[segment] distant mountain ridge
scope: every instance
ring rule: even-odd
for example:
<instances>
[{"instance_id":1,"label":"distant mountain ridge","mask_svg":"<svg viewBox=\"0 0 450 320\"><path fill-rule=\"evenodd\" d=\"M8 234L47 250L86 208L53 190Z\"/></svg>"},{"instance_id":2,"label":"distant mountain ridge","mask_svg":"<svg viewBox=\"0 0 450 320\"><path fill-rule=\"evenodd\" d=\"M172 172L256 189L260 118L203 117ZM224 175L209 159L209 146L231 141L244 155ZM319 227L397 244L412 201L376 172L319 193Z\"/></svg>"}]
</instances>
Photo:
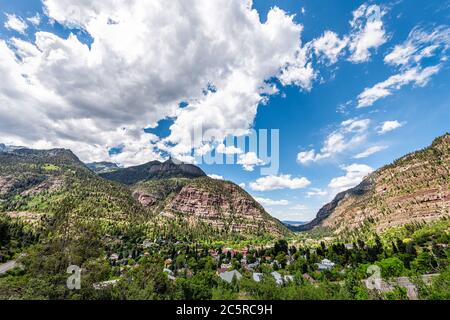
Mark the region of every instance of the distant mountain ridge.
<instances>
[{"instance_id":1,"label":"distant mountain ridge","mask_svg":"<svg viewBox=\"0 0 450 320\"><path fill-rule=\"evenodd\" d=\"M431 146L419 151L409 154L374 172L367 177L356 187L339 194L329 203L319 210L316 218L307 224L289 228L294 231L307 231L318 228L324 228L336 235L346 235L365 230L370 230L381 232L390 228L412 223L429 222L441 218L450 217L450 134L446 134L436 139Z\"/></svg>"},{"instance_id":2,"label":"distant mountain ridge","mask_svg":"<svg viewBox=\"0 0 450 320\"><path fill-rule=\"evenodd\" d=\"M92 163L87 163L86 166L94 172L98 174L102 173L106 173L118 170L120 170L120 168L116 163L108 162L96 162Z\"/></svg>"},{"instance_id":3,"label":"distant mountain ridge","mask_svg":"<svg viewBox=\"0 0 450 320\"><path fill-rule=\"evenodd\" d=\"M114 171L98 174L102 177L106 179L118 182L128 185L132 185L142 181L155 179L180 178L193 178L204 177L207 175L201 169L191 164L179 163L171 159L170 159L165 162L153 161L142 165L125 168L120 168Z\"/></svg>"}]
</instances>

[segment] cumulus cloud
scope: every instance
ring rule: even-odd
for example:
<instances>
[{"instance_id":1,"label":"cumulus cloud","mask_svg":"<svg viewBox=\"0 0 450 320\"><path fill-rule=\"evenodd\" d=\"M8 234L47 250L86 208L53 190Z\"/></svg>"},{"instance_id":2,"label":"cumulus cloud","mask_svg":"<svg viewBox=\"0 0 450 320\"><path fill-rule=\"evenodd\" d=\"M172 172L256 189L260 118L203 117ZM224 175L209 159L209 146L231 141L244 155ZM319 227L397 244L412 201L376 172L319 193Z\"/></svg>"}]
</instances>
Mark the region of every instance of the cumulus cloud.
<instances>
[{"instance_id":1,"label":"cumulus cloud","mask_svg":"<svg viewBox=\"0 0 450 320\"><path fill-rule=\"evenodd\" d=\"M264 165L264 161L258 158L257 154L254 152L247 152L249 153L241 154L239 157L237 163L243 166L244 170L252 172L256 166Z\"/></svg>"},{"instance_id":2,"label":"cumulus cloud","mask_svg":"<svg viewBox=\"0 0 450 320\"><path fill-rule=\"evenodd\" d=\"M278 78L283 85L295 85L302 88L307 91L311 90L313 81L317 78L317 73L314 69L312 65L311 58L311 42L309 42L300 50L296 54L296 58L289 62L282 70Z\"/></svg>"},{"instance_id":3,"label":"cumulus cloud","mask_svg":"<svg viewBox=\"0 0 450 320\"><path fill-rule=\"evenodd\" d=\"M362 152L354 156L354 159L359 159L366 158L372 155L387 149L389 147L385 146L373 146L368 148Z\"/></svg>"},{"instance_id":4,"label":"cumulus cloud","mask_svg":"<svg viewBox=\"0 0 450 320\"><path fill-rule=\"evenodd\" d=\"M313 149L308 151L300 152L297 157L297 162L304 165L312 162L316 162L333 156L353 148L361 143L366 139L368 130L370 123L370 119L350 119L341 123L339 129L331 133L325 140L320 152L317 152Z\"/></svg>"},{"instance_id":5,"label":"cumulus cloud","mask_svg":"<svg viewBox=\"0 0 450 320\"><path fill-rule=\"evenodd\" d=\"M89 48L74 35L62 38L50 32L36 32L34 42L20 40L0 41L0 67L4 80L0 85L0 134L4 140L33 147L39 146L72 148L85 162L109 159L108 148L120 145L138 160L147 161L160 157L159 151L166 151L178 158L188 158L193 147L202 145L202 141L190 139L197 123L201 123L204 130L216 130L215 138L220 142L230 133L237 135L243 134L252 126L259 104L279 90L266 81L278 77L283 85L294 84L307 91L311 88L315 73L301 41L302 26L293 21L293 17L276 7L271 9L263 24L251 1L227 0L200 0L189 4L181 0L168 2L160 0L124 1L43 0L49 18L67 26L82 29L94 39ZM160 119L175 118L168 137L162 140L144 132L142 128L155 127ZM10 16L7 25L17 31L24 32L26 23L16 16ZM187 106L180 108L180 102L186 102ZM140 145L128 145L136 140ZM114 156L120 160L125 156ZM211 87L215 90L204 90Z\"/></svg>"},{"instance_id":6,"label":"cumulus cloud","mask_svg":"<svg viewBox=\"0 0 450 320\"><path fill-rule=\"evenodd\" d=\"M384 134L392 131L402 127L403 125L403 124L396 120L392 121L386 121L382 123L378 131L379 134Z\"/></svg>"},{"instance_id":7,"label":"cumulus cloud","mask_svg":"<svg viewBox=\"0 0 450 320\"><path fill-rule=\"evenodd\" d=\"M369 60L371 56L371 50L376 49L387 42L387 37L382 18L385 13L380 6L363 4L353 12L353 19L350 23L352 29L349 42L349 49L351 53L349 60L356 63L364 62Z\"/></svg>"},{"instance_id":8,"label":"cumulus cloud","mask_svg":"<svg viewBox=\"0 0 450 320\"><path fill-rule=\"evenodd\" d=\"M319 59L324 58L331 64L336 63L339 57L344 53L344 49L348 43L348 38L340 39L336 33L331 31L326 31L321 37L313 41L313 45L315 53L319 58Z\"/></svg>"},{"instance_id":9,"label":"cumulus cloud","mask_svg":"<svg viewBox=\"0 0 450 320\"><path fill-rule=\"evenodd\" d=\"M329 184L328 187L333 190L334 193L338 193L347 190L356 186L368 175L374 171L372 167L362 164L354 164L341 168L346 171L346 175L332 179Z\"/></svg>"},{"instance_id":10,"label":"cumulus cloud","mask_svg":"<svg viewBox=\"0 0 450 320\"><path fill-rule=\"evenodd\" d=\"M41 22L41 17L39 13L35 13L37 14L31 17L28 17L27 20L28 21L35 26L39 26Z\"/></svg>"},{"instance_id":11,"label":"cumulus cloud","mask_svg":"<svg viewBox=\"0 0 450 320\"><path fill-rule=\"evenodd\" d=\"M254 191L268 191L284 189L291 189L291 190L304 188L310 185L311 183L307 178L303 177L298 178L294 178L290 175L280 175L278 176L269 176L260 178L255 181L250 183L250 188Z\"/></svg>"},{"instance_id":12,"label":"cumulus cloud","mask_svg":"<svg viewBox=\"0 0 450 320\"><path fill-rule=\"evenodd\" d=\"M276 200L265 198L255 197L255 200L264 206L284 206L289 205L289 201L287 200Z\"/></svg>"},{"instance_id":13,"label":"cumulus cloud","mask_svg":"<svg viewBox=\"0 0 450 320\"><path fill-rule=\"evenodd\" d=\"M27 23L21 18L17 16L14 14L6 14L7 19L4 25L5 29L13 30L19 33L24 34L25 34L26 31L28 27Z\"/></svg>"}]
</instances>

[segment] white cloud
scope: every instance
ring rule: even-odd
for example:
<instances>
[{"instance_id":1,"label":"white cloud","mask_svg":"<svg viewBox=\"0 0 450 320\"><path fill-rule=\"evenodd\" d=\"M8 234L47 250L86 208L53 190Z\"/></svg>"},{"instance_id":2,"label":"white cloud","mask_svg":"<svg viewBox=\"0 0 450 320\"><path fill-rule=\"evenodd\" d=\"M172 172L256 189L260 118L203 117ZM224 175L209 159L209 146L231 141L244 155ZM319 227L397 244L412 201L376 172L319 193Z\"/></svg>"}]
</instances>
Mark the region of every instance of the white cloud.
<instances>
[{"instance_id":1,"label":"white cloud","mask_svg":"<svg viewBox=\"0 0 450 320\"><path fill-rule=\"evenodd\" d=\"M403 125L403 124L396 120L392 121L387 121L383 122L378 132L380 134L384 134L392 131L402 127Z\"/></svg>"},{"instance_id":2,"label":"white cloud","mask_svg":"<svg viewBox=\"0 0 450 320\"><path fill-rule=\"evenodd\" d=\"M295 205L286 207L278 208L270 208L270 214L282 221L308 221L312 219L316 212L314 212L304 205L300 204Z\"/></svg>"},{"instance_id":3,"label":"white cloud","mask_svg":"<svg viewBox=\"0 0 450 320\"><path fill-rule=\"evenodd\" d=\"M219 145L216 149L217 152L229 155L238 154L242 154L243 152L241 149L234 146L226 146L223 144L219 144Z\"/></svg>"},{"instance_id":4,"label":"white cloud","mask_svg":"<svg viewBox=\"0 0 450 320\"><path fill-rule=\"evenodd\" d=\"M381 6L363 4L358 9L353 12L353 19L350 23L352 27L350 38L349 49L351 53L349 60L356 63L364 62L369 60L371 56L371 50L376 49L387 42L387 37L381 17L386 13L379 7Z\"/></svg>"},{"instance_id":5,"label":"white cloud","mask_svg":"<svg viewBox=\"0 0 450 320\"><path fill-rule=\"evenodd\" d=\"M298 204L289 208L291 209L289 210L302 211L308 210L308 207L304 205L300 204Z\"/></svg>"},{"instance_id":6,"label":"white cloud","mask_svg":"<svg viewBox=\"0 0 450 320\"><path fill-rule=\"evenodd\" d=\"M108 148L124 144L127 151L141 161L150 161L160 156L153 144L179 158L188 157L192 147L191 134L197 123L202 123L204 129L217 129L216 140L222 142L227 133L244 134L253 123L259 104L278 91L274 85L267 85L266 80L278 77L282 84L295 84L306 90L310 89L315 74L309 59L308 50L302 47L301 36L302 26L293 21L293 17L275 6L269 12L266 20L263 24L251 1L231 0L198 0L187 5L184 0L168 1L157 0L125 1L43 0L48 17L66 26L82 28L93 38L91 49L74 35L64 38L49 32L36 32L34 43L17 40L8 45L0 39L0 70L4 81L0 85L0 133L2 139L29 146L64 147L73 149L84 161L96 161L108 159ZM158 121L168 117L175 118L169 137L161 141L143 132L143 128L156 126ZM15 16L10 16L6 26L24 33L26 23ZM216 89L205 95L203 90L212 84ZM178 108L182 100L190 104L184 108ZM129 146L134 140L141 144ZM194 141L194 145L199 146L202 141ZM114 158L123 159L126 154Z\"/></svg>"},{"instance_id":7,"label":"white cloud","mask_svg":"<svg viewBox=\"0 0 450 320\"><path fill-rule=\"evenodd\" d=\"M370 123L370 119L350 119L341 123L340 128L329 135L325 140L322 148L319 153L314 150L300 152L297 157L298 164L307 164L311 162L315 162L326 159L355 147L364 141L365 141Z\"/></svg>"},{"instance_id":8,"label":"white cloud","mask_svg":"<svg viewBox=\"0 0 450 320\"><path fill-rule=\"evenodd\" d=\"M316 197L322 197L327 195L329 193L325 190L323 190L319 188L312 188L311 191L306 192L307 198Z\"/></svg>"},{"instance_id":9,"label":"white cloud","mask_svg":"<svg viewBox=\"0 0 450 320\"><path fill-rule=\"evenodd\" d=\"M311 90L313 81L317 78L317 74L312 65L311 58L311 44L309 41L302 49L298 50L296 54L296 58L288 62L285 67L280 73L278 77L280 81L283 85L295 85L307 91Z\"/></svg>"},{"instance_id":10,"label":"white cloud","mask_svg":"<svg viewBox=\"0 0 450 320\"><path fill-rule=\"evenodd\" d=\"M27 22L28 21L34 25L35 26L39 26L41 22L41 17L39 13L35 13L37 14L31 17L27 18Z\"/></svg>"},{"instance_id":11,"label":"white cloud","mask_svg":"<svg viewBox=\"0 0 450 320\"><path fill-rule=\"evenodd\" d=\"M281 175L277 176L271 176L263 177L258 179L254 182L250 183L250 188L255 191L268 191L284 189L301 189L307 187L311 183L308 179L304 177L298 178L294 178L290 175Z\"/></svg>"},{"instance_id":12,"label":"white cloud","mask_svg":"<svg viewBox=\"0 0 450 320\"><path fill-rule=\"evenodd\" d=\"M368 148L362 152L354 156L354 159L359 159L366 158L374 154L382 151L387 149L389 147L385 146L373 146Z\"/></svg>"},{"instance_id":13,"label":"white cloud","mask_svg":"<svg viewBox=\"0 0 450 320\"><path fill-rule=\"evenodd\" d=\"M370 88L366 88L358 97L358 108L371 106L380 99L391 95L405 86L411 84L421 87L426 86L433 76L441 70L447 58L446 53L450 45L450 27L444 26L439 26L428 32L416 27L410 33L407 40L402 44L396 45L390 53L386 55L384 59L385 63L395 66L399 68L399 72L386 80L381 82ZM422 63L425 58L429 58L434 56L439 56L441 63L423 68Z\"/></svg>"},{"instance_id":14,"label":"white cloud","mask_svg":"<svg viewBox=\"0 0 450 320\"><path fill-rule=\"evenodd\" d=\"M246 184L244 183L240 183L239 186L244 189L246 188Z\"/></svg>"},{"instance_id":15,"label":"white cloud","mask_svg":"<svg viewBox=\"0 0 450 320\"><path fill-rule=\"evenodd\" d=\"M402 73L392 76L386 80L377 84L373 87L365 89L358 97L358 108L372 106L377 101L382 98L392 95L394 91L398 91L403 87L409 84L413 84L420 87L426 86L430 80L432 76L439 72L441 68L441 65L436 65L422 69L419 67L408 69Z\"/></svg>"},{"instance_id":16,"label":"white cloud","mask_svg":"<svg viewBox=\"0 0 450 320\"><path fill-rule=\"evenodd\" d=\"M306 193L306 197L308 198L317 197L323 197L327 195L329 193L325 190L324 190L317 188L311 188L311 191L309 191Z\"/></svg>"},{"instance_id":17,"label":"white cloud","mask_svg":"<svg viewBox=\"0 0 450 320\"><path fill-rule=\"evenodd\" d=\"M336 63L339 57L340 57L348 43L347 37L341 40L336 33L330 31L326 31L321 37L313 41L313 45L316 56L318 56L320 60L322 57L328 60L329 63L332 64Z\"/></svg>"},{"instance_id":18,"label":"white cloud","mask_svg":"<svg viewBox=\"0 0 450 320\"><path fill-rule=\"evenodd\" d=\"M446 53L450 45L450 27L444 26L439 26L428 32L416 26L410 33L407 39L404 43L395 46L391 52L385 56L384 60L387 64L395 66L412 66L420 63L423 59L431 57L435 55L445 56Z\"/></svg>"},{"instance_id":19,"label":"white cloud","mask_svg":"<svg viewBox=\"0 0 450 320\"><path fill-rule=\"evenodd\" d=\"M28 27L27 23L22 19L14 14L5 14L7 18L6 22L5 22L4 26L6 29L13 30L19 33L24 34Z\"/></svg>"},{"instance_id":20,"label":"white cloud","mask_svg":"<svg viewBox=\"0 0 450 320\"><path fill-rule=\"evenodd\" d=\"M362 164L354 164L341 168L346 171L346 175L332 179L328 186L329 188L333 190L334 194L347 190L356 186L362 181L364 177L365 177L374 171L372 167Z\"/></svg>"},{"instance_id":21,"label":"white cloud","mask_svg":"<svg viewBox=\"0 0 450 320\"><path fill-rule=\"evenodd\" d=\"M284 206L289 205L289 201L287 200L276 200L265 198L255 197L255 200L264 206Z\"/></svg>"},{"instance_id":22,"label":"white cloud","mask_svg":"<svg viewBox=\"0 0 450 320\"><path fill-rule=\"evenodd\" d=\"M224 177L219 175L213 174L211 174L207 176L213 179L220 180L224 180Z\"/></svg>"},{"instance_id":23,"label":"white cloud","mask_svg":"<svg viewBox=\"0 0 450 320\"><path fill-rule=\"evenodd\" d=\"M250 153L241 154L238 159L237 164L239 164L243 166L244 170L252 172L253 171L255 166L259 166L265 164L263 163L265 162L258 158L257 154L254 152L248 152Z\"/></svg>"}]
</instances>

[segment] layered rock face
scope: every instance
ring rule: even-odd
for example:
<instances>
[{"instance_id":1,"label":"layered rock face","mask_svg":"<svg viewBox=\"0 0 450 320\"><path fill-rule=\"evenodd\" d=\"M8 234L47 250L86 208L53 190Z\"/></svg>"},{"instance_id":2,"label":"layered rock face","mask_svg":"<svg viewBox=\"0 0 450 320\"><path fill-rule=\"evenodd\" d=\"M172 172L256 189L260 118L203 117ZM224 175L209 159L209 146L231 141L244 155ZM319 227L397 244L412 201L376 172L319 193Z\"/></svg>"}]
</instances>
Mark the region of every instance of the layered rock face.
<instances>
[{"instance_id":1,"label":"layered rock face","mask_svg":"<svg viewBox=\"0 0 450 320\"><path fill-rule=\"evenodd\" d=\"M218 230L224 230L246 234L264 234L283 235L289 232L280 222L272 217L248 194L238 186L230 182L222 181L205 177L194 179L172 179L171 183L167 181L152 181L143 183L137 186L134 193L135 198L144 206L152 209L155 213L168 217L176 217L181 218L193 225L204 223Z\"/></svg>"},{"instance_id":2,"label":"layered rock face","mask_svg":"<svg viewBox=\"0 0 450 320\"><path fill-rule=\"evenodd\" d=\"M450 217L450 135L447 134L435 140L429 148L410 154L396 161L392 164L379 169L368 177L357 187L337 195L335 199L320 210L316 219L306 225L298 227L297 231L304 231L319 227L329 228L335 234L343 234L367 227L372 228L378 232L394 227L417 222L429 222L444 217Z\"/></svg>"}]
</instances>

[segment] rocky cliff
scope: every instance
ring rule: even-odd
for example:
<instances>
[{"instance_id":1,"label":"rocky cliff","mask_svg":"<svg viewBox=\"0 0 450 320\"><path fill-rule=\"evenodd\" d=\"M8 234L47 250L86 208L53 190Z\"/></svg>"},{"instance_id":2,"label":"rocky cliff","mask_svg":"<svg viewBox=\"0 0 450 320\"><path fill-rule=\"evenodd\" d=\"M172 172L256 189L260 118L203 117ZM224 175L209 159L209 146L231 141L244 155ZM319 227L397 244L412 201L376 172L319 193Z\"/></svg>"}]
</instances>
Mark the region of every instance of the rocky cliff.
<instances>
[{"instance_id":1,"label":"rocky cliff","mask_svg":"<svg viewBox=\"0 0 450 320\"><path fill-rule=\"evenodd\" d=\"M240 187L230 182L212 179L207 177L192 179L180 178L146 181L133 187L134 197L144 206L150 209L156 214L170 219L177 218L185 221L188 225L195 226L199 224L207 225L219 232L259 235L270 234L279 236L288 234L289 232L282 223L270 216L259 203Z\"/></svg>"},{"instance_id":2,"label":"rocky cliff","mask_svg":"<svg viewBox=\"0 0 450 320\"><path fill-rule=\"evenodd\" d=\"M359 186L337 195L333 201L323 207L318 213L317 218L305 225L297 227L294 231L305 231L320 227L324 227L338 235L344 235L363 229L381 232L390 228L416 222L427 222L450 216L450 133L436 139L431 146L423 150L412 153L378 170L363 180Z\"/></svg>"}]
</instances>

